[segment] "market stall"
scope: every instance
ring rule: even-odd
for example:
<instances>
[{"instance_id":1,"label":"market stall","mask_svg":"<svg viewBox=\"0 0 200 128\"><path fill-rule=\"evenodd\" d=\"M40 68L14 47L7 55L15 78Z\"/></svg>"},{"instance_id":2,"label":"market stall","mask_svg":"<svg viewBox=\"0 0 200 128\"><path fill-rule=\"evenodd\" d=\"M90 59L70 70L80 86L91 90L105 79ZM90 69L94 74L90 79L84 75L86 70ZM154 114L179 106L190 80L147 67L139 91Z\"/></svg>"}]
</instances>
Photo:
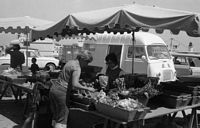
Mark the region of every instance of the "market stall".
<instances>
[{"instance_id":1,"label":"market stall","mask_svg":"<svg viewBox=\"0 0 200 128\"><path fill-rule=\"evenodd\" d=\"M132 41L134 47L134 33L140 30L147 31L154 28L157 33L161 33L165 30L170 30L174 34L179 34L180 31L185 31L189 36L196 37L200 37L200 28L199 15L192 12L183 11L167 9L157 7L153 7L134 4L123 6L97 10L85 12L75 13L69 15L59 22L49 27L44 28L38 28L33 31L32 40L40 39L44 39L46 37L54 38L58 40L63 38L67 38L73 35L83 34L86 33L87 35L92 34L99 33L103 33L104 31L116 33L119 32L122 34L125 32L132 34ZM106 120L109 116L109 120L115 120L115 117L112 116L119 113L117 107L121 103L124 105L134 103L135 108L133 109L134 113L138 113L140 116L129 117L130 111L120 109L123 113L128 113L125 117L126 122L130 121L133 122L138 120L142 120L146 118L152 118L158 116L167 115L171 113L175 113L179 111L183 111L188 108L192 108L193 112L191 118L196 115L196 108L200 104L197 102L191 102L195 104L190 104L190 100L192 99L190 95L186 95L182 96L172 95L164 93L162 97L174 97L174 99L172 98L170 104L166 103L168 109L163 108L158 108L157 111L147 107L146 109L146 104L141 105L137 98L139 98L135 95L141 92L144 94L145 87L153 87L151 86L146 86L139 88L135 87L139 84L133 84L134 88L127 91L131 91L136 94L134 95L136 100L126 100L122 99L114 100L118 102L112 102L113 94L111 99L104 95L102 96L107 99L105 104L105 99L101 101L96 102L96 108L99 113L103 114ZM83 101L88 102L87 97L81 97L84 99L80 100L81 106L79 102L78 106L87 109L89 105L83 106ZM142 114L137 111L137 107L142 109ZM116 93L123 97L127 90L121 95L121 93ZM109 113L114 109L115 114ZM108 106L102 110L98 110L106 106ZM134 67L134 59L133 60L132 67ZM77 94L76 97L72 100L77 100ZM134 73L134 68L133 68L131 73ZM105 109L109 109L104 113L103 113ZM144 110L149 110L150 109L150 113ZM118 119L120 123L120 121L125 119ZM84 96L88 96L88 94L84 94ZM117 98L115 94L114 98ZM104 100L103 105L101 104ZM90 86L92 84L87 84ZM160 100L163 101L164 98ZM192 125L193 123L188 124ZM132 56L134 57L134 53ZM115 106L113 109L113 105ZM153 113L151 116L151 112Z\"/></svg>"},{"instance_id":2,"label":"market stall","mask_svg":"<svg viewBox=\"0 0 200 128\"><path fill-rule=\"evenodd\" d=\"M148 122L146 125L146 120L163 116L167 116L169 122L174 120L178 112L181 112L184 119L187 119L184 125L188 127L188 128L197 127L198 123L197 110L200 104L199 96L196 91L192 90L188 91L189 87L191 90L192 88L191 84L193 84L194 89L198 87L196 83L190 83L190 85L185 85L189 83L176 82L176 84L180 84L180 87L173 87L170 93L166 93L168 86L172 87L173 83L167 83L168 85L163 86L162 90L159 90L160 94L154 92L157 90L154 90L156 85L151 84L151 85L147 84L141 88L132 88L120 90L116 89L117 90L112 90L108 93L103 92L105 91L96 92L96 94L87 94L86 92L82 92L76 93L71 97L72 105L70 111L78 111L87 113L95 115L97 117L105 119L104 120L92 125L100 125L106 127L108 127L113 124L109 122L114 122L116 128L121 126L126 127L139 127L148 125ZM191 113L188 119L187 117L187 114L184 112L191 108ZM180 95L170 94L173 92L179 93L175 89L179 90ZM151 97L142 98L146 93ZM88 82L85 86L91 86ZM192 98L191 96L187 97L192 93ZM182 91L180 88L182 85Z\"/></svg>"},{"instance_id":3,"label":"market stall","mask_svg":"<svg viewBox=\"0 0 200 128\"><path fill-rule=\"evenodd\" d=\"M200 31L199 27L200 23L198 14L195 14L190 12L173 10L156 7L151 7L134 4L132 5L111 8L92 11L71 14L69 15L61 21L49 27L36 28L32 32L32 40L43 39L47 37L60 39L81 33L91 34L92 33L103 33L104 31L117 33L118 32L122 33L126 32L128 33L132 33L133 39L133 46L134 44L134 33L140 30L147 31L152 28L156 30L156 32L161 33L166 29L170 30L173 34L177 34L181 31L185 31L189 36L198 37L200 36ZM191 115L191 121L194 121L193 116L196 116L196 109L199 105L198 101L193 104L189 105L191 99L186 97L185 101L182 96L180 100L172 99L174 108L165 109L160 106L157 110L153 110L153 108L147 106L146 102L141 102L148 99L149 95L154 95L151 97L157 96L160 91L156 83L155 85L150 82L149 81L142 86L141 84L131 83L137 77L132 74L132 79L126 80L127 78L117 80L115 84L119 84L119 88L114 91L113 89L111 93L105 93L102 88L98 88L100 83L91 82L86 84L82 83L83 85L88 86L96 87L100 90L98 92L93 94L85 92L76 92L72 99L73 105L72 107L86 109L87 111L95 106L95 109L93 109L92 113L96 113L107 121L113 121L118 124L124 124L125 128L127 123L132 122L136 122L158 116L166 115L180 111L192 108L193 112ZM177 105L178 101L181 101L180 105ZM103 112L107 109L106 113ZM119 116L120 113L123 116ZM191 126L194 123L190 123ZM140 87L134 86L139 85ZM134 73L134 68L132 72ZM126 86L130 88L124 87ZM133 63L134 66L134 60Z\"/></svg>"}]
</instances>

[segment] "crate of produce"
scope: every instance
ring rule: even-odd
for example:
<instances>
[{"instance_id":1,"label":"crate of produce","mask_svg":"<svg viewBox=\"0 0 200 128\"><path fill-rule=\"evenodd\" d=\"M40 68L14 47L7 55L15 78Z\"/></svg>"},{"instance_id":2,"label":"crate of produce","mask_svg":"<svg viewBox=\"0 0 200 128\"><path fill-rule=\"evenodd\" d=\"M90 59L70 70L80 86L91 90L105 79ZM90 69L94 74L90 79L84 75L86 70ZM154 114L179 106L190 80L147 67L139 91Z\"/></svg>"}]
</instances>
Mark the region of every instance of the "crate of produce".
<instances>
[{"instance_id":1,"label":"crate of produce","mask_svg":"<svg viewBox=\"0 0 200 128\"><path fill-rule=\"evenodd\" d=\"M15 78L17 79L13 79L12 82L18 84L22 84L26 82L26 78Z\"/></svg>"},{"instance_id":2,"label":"crate of produce","mask_svg":"<svg viewBox=\"0 0 200 128\"><path fill-rule=\"evenodd\" d=\"M95 104L95 106L96 110L101 113L108 116L113 118L116 119L124 121L131 121L141 119L143 119L145 115L146 115L149 110L149 108L148 107L144 108L140 108L132 110L129 111L119 107L114 107L110 105L103 103L99 103L101 102Z\"/></svg>"},{"instance_id":3,"label":"crate of produce","mask_svg":"<svg viewBox=\"0 0 200 128\"><path fill-rule=\"evenodd\" d=\"M199 85L195 83L181 82L168 82L170 83L165 83L164 86L164 90L174 91L188 93L194 95L200 95L200 85Z\"/></svg>"},{"instance_id":4,"label":"crate of produce","mask_svg":"<svg viewBox=\"0 0 200 128\"><path fill-rule=\"evenodd\" d=\"M185 106L187 106L190 102L192 98L191 94L176 92L169 91L165 91L162 95L161 94L159 100L162 102L165 107L173 108L177 108Z\"/></svg>"},{"instance_id":5,"label":"crate of produce","mask_svg":"<svg viewBox=\"0 0 200 128\"><path fill-rule=\"evenodd\" d=\"M79 102L71 101L70 102L70 107L73 108L80 108L86 110L95 110L95 108L94 104L89 104L91 105L87 104L83 104Z\"/></svg>"},{"instance_id":6,"label":"crate of produce","mask_svg":"<svg viewBox=\"0 0 200 128\"><path fill-rule=\"evenodd\" d=\"M81 95L79 94L73 94L70 96L70 100L74 102L81 103L81 104L90 105L92 103L92 99Z\"/></svg>"}]
</instances>

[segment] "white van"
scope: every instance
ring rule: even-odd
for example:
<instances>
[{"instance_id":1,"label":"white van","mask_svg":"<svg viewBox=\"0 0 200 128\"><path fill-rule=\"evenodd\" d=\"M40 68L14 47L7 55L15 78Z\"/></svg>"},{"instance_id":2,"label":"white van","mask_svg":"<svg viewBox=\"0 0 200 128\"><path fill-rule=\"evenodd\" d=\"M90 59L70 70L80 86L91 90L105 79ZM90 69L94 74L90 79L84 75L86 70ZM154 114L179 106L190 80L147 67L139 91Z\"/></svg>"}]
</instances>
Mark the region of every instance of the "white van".
<instances>
[{"instance_id":1,"label":"white van","mask_svg":"<svg viewBox=\"0 0 200 128\"><path fill-rule=\"evenodd\" d=\"M144 32L135 32L135 44L134 49L135 53L134 62L134 73L143 74L147 75L147 77L158 77L160 78L160 82L175 81L176 79L176 69L175 71L173 60L170 54L164 41L158 36L150 33ZM128 33L121 34L106 33L102 34L97 34L95 38L97 39L95 41L87 40L84 43L84 49L88 49L89 50L93 53L93 58L94 56L93 62L89 65L99 66L103 67L103 69L102 73L105 73L106 68L105 59L106 55L113 52L117 55L119 62L120 66L124 71L128 73L132 73L132 55L133 51L132 34L126 34Z\"/></svg>"}]
</instances>

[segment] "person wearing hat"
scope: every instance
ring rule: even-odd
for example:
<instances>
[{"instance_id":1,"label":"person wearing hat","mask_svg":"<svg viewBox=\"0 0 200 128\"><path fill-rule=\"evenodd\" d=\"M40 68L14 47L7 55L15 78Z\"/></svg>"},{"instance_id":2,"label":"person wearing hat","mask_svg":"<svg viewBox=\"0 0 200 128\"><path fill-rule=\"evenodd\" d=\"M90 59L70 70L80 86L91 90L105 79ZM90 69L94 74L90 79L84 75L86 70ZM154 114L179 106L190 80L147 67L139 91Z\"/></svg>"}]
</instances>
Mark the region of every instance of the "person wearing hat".
<instances>
[{"instance_id":1,"label":"person wearing hat","mask_svg":"<svg viewBox=\"0 0 200 128\"><path fill-rule=\"evenodd\" d=\"M11 45L11 47L7 47L5 51L6 51L7 54L10 54L10 67L14 69L21 70L22 72L22 64L26 63L25 62L25 58L23 53L21 51L20 53L20 48L21 48L19 44L15 44Z\"/></svg>"},{"instance_id":2,"label":"person wearing hat","mask_svg":"<svg viewBox=\"0 0 200 128\"><path fill-rule=\"evenodd\" d=\"M93 59L93 58L90 52L86 50L81 50L77 55L76 59L68 61L64 66L62 70L59 75L58 79L51 81L52 85L52 86L49 93L50 103L51 109L53 114L52 123L53 127L56 128L66 128L67 126L68 117L69 113L68 104L69 106L69 99L72 88L75 88L92 92L95 91L94 88L83 86L79 83L79 79L81 74L81 69L88 66L88 62L89 64Z\"/></svg>"}]
</instances>

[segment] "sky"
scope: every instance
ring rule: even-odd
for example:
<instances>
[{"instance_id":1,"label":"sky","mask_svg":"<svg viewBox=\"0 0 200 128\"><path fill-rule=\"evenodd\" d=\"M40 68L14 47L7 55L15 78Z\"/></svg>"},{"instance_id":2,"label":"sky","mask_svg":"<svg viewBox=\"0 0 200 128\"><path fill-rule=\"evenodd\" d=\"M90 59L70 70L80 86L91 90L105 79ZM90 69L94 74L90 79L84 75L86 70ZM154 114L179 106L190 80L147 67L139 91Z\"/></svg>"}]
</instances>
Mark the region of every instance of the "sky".
<instances>
[{"instance_id":1,"label":"sky","mask_svg":"<svg viewBox=\"0 0 200 128\"><path fill-rule=\"evenodd\" d=\"M66 16L71 13L98 9L124 5L129 4L135 3L140 4L153 6L154 5L159 7L168 8L172 9L183 10L200 13L200 0L0 0L0 18L17 17L25 16L29 16L42 19L53 21L58 21L62 19ZM184 38L177 37L173 35L166 37L164 33L163 35L160 36L164 38L164 40L169 42L170 38L174 38L173 41L176 42L182 43L182 39L185 43L191 42L190 41L194 42L194 45L199 45L196 43L200 42L200 38L191 38L186 35L182 35ZM6 39L8 38L6 37L11 35L9 33L5 36L0 36L0 39ZM182 45L187 47L187 44Z\"/></svg>"},{"instance_id":2,"label":"sky","mask_svg":"<svg viewBox=\"0 0 200 128\"><path fill-rule=\"evenodd\" d=\"M0 18L10 17L29 16L40 18L48 20L57 21L64 18L66 16L71 13L91 10L105 8L123 5L128 4L136 3L146 5L153 5L161 7L168 8L183 10L191 11L200 13L200 0L0 0Z\"/></svg>"}]
</instances>

